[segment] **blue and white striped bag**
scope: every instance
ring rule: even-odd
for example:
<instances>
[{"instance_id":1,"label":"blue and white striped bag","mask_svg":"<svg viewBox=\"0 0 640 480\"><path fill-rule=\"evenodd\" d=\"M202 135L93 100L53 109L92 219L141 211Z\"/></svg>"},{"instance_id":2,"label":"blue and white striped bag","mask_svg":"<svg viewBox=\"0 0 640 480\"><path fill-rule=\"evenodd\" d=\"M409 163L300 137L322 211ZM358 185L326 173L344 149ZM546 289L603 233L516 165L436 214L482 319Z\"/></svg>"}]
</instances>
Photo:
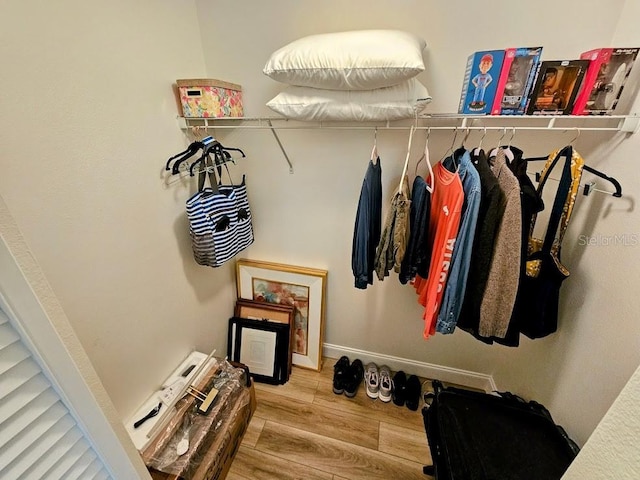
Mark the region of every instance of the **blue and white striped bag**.
<instances>
[{"instance_id":1,"label":"blue and white striped bag","mask_svg":"<svg viewBox=\"0 0 640 480\"><path fill-rule=\"evenodd\" d=\"M251 244L254 240L247 191L244 176L241 185L218 185L213 174L213 166L211 160L207 157L206 170L200 173L198 192L186 201L186 210L190 225L190 234L194 256L197 263L204 266L219 267ZM204 187L206 171L209 171L211 187Z\"/></svg>"}]
</instances>

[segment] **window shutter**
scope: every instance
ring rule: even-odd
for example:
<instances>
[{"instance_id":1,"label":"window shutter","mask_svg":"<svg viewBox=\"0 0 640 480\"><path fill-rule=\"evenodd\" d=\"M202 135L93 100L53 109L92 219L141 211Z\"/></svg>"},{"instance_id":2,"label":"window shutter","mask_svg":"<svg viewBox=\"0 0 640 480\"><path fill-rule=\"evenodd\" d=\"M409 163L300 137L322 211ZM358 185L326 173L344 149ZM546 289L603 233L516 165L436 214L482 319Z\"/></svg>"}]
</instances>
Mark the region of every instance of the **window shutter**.
<instances>
[{"instance_id":1,"label":"window shutter","mask_svg":"<svg viewBox=\"0 0 640 480\"><path fill-rule=\"evenodd\" d=\"M111 478L102 462L95 453L88 440L24 343L9 321L4 312L0 309L0 478L4 480L37 480L41 479L90 480L107 480Z\"/></svg>"}]
</instances>

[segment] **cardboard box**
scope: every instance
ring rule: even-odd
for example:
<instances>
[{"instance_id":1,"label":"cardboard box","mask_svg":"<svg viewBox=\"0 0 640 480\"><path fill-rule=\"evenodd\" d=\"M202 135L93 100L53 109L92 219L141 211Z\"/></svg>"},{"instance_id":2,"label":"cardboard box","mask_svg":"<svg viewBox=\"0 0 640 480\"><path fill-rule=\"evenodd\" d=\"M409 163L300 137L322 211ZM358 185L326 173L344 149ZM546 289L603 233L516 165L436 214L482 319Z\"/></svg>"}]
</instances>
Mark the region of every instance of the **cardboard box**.
<instances>
[{"instance_id":1,"label":"cardboard box","mask_svg":"<svg viewBox=\"0 0 640 480\"><path fill-rule=\"evenodd\" d=\"M522 47L506 49L502 68L498 82L495 97L491 111L491 115L523 115L526 110L528 95L534 83L538 65L542 52L542 47Z\"/></svg>"},{"instance_id":2,"label":"cardboard box","mask_svg":"<svg viewBox=\"0 0 640 480\"><path fill-rule=\"evenodd\" d=\"M234 458L238 450L256 407L255 391L252 384L250 388L245 393L250 396L249 403L237 409L232 421L228 425L224 434L219 436L203 458L199 468L194 475L191 480L224 480L232 464Z\"/></svg>"},{"instance_id":3,"label":"cardboard box","mask_svg":"<svg viewBox=\"0 0 640 480\"><path fill-rule=\"evenodd\" d=\"M231 117L243 117L242 89L240 85L235 84L214 79L181 79L176 81L182 108L182 116L190 118Z\"/></svg>"},{"instance_id":4,"label":"cardboard box","mask_svg":"<svg viewBox=\"0 0 640 480\"><path fill-rule=\"evenodd\" d=\"M563 60L561 61L544 61L540 64L535 84L529 96L527 110L527 115L570 115L573 110L574 102L589 64L589 60Z\"/></svg>"},{"instance_id":5,"label":"cardboard box","mask_svg":"<svg viewBox=\"0 0 640 480\"><path fill-rule=\"evenodd\" d=\"M501 70L505 54L505 50L493 50L489 51L482 51L476 52L468 57L462 89L458 113L467 114L485 115L490 113L496 93L497 85Z\"/></svg>"},{"instance_id":6,"label":"cardboard box","mask_svg":"<svg viewBox=\"0 0 640 480\"><path fill-rule=\"evenodd\" d=\"M252 383L249 387L242 385L242 390L228 397L234 401L231 405L220 405L220 411L225 413L220 417L221 425L216 427L215 434L210 435L212 441L206 442L206 449L198 450L184 455L193 455L188 460L187 466L183 465L180 469L189 473L179 474L162 472L149 466L149 472L154 480L223 480L227 475L256 407L255 391ZM142 454L143 460L149 465L153 456L170 443L173 435L178 434L177 430L182 423L184 413L193 403L192 401L187 408L179 408L175 416L167 427L168 435L163 435L161 439L155 440ZM155 445L159 441L165 445ZM173 427L174 423L177 427Z\"/></svg>"},{"instance_id":7,"label":"cardboard box","mask_svg":"<svg viewBox=\"0 0 640 480\"><path fill-rule=\"evenodd\" d=\"M576 99L573 111L573 115L605 115L612 114L619 109L620 101L624 88L627 83L640 48L600 48L581 53L580 58L590 61L581 90Z\"/></svg>"}]
</instances>

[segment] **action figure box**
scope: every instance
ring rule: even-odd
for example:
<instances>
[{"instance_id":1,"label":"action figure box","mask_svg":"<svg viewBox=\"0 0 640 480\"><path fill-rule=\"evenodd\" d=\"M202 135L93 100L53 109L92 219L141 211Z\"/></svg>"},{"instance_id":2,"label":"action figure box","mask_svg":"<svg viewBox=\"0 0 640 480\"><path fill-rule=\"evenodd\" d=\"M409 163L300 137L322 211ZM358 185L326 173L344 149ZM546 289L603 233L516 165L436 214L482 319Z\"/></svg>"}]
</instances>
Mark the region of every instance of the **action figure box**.
<instances>
[{"instance_id":1,"label":"action figure box","mask_svg":"<svg viewBox=\"0 0 640 480\"><path fill-rule=\"evenodd\" d=\"M505 55L500 76L498 80L495 98L491 111L491 115L523 115L526 110L528 95L533 85L537 68L542 52L542 47L523 47L519 48L509 48L505 50Z\"/></svg>"},{"instance_id":2,"label":"action figure box","mask_svg":"<svg viewBox=\"0 0 640 480\"><path fill-rule=\"evenodd\" d=\"M485 115L490 113L492 108L498 82L505 54L505 50L494 50L490 51L482 51L476 52L468 57L461 96L460 100L458 113L465 114Z\"/></svg>"},{"instance_id":3,"label":"action figure box","mask_svg":"<svg viewBox=\"0 0 640 480\"><path fill-rule=\"evenodd\" d=\"M535 83L528 100L527 115L570 115L573 109L575 99L580 89L585 74L589 65L589 60L564 60L560 61L544 61L540 63Z\"/></svg>"},{"instance_id":4,"label":"action figure box","mask_svg":"<svg viewBox=\"0 0 640 480\"><path fill-rule=\"evenodd\" d=\"M622 93L630 75L640 48L599 48L582 53L580 58L590 61L581 90L576 99L573 111L573 115L609 115L616 112Z\"/></svg>"}]
</instances>

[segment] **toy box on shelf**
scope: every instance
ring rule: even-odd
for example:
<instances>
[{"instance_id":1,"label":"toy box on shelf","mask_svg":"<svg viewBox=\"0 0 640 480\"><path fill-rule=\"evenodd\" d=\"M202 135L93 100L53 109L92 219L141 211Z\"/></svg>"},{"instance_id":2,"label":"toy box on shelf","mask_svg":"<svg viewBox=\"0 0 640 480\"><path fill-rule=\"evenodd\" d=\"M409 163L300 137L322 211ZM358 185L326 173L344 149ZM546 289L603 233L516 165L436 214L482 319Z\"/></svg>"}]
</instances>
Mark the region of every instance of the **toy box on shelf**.
<instances>
[{"instance_id":1,"label":"toy box on shelf","mask_svg":"<svg viewBox=\"0 0 640 480\"><path fill-rule=\"evenodd\" d=\"M527 104L528 94L533 85L537 68L542 52L542 47L523 47L506 49L502 69L498 80L495 98L491 111L491 115L524 115Z\"/></svg>"},{"instance_id":2,"label":"toy box on shelf","mask_svg":"<svg viewBox=\"0 0 640 480\"><path fill-rule=\"evenodd\" d=\"M624 88L627 83L640 48L599 48L582 53L580 58L590 61L581 90L576 99L573 111L573 115L610 115L620 110L619 104Z\"/></svg>"},{"instance_id":3,"label":"toy box on shelf","mask_svg":"<svg viewBox=\"0 0 640 480\"><path fill-rule=\"evenodd\" d=\"M540 63L535 83L528 100L527 115L570 115L573 109L574 103L589 64L589 60L564 60L560 61L544 61Z\"/></svg>"},{"instance_id":4,"label":"toy box on shelf","mask_svg":"<svg viewBox=\"0 0 640 480\"><path fill-rule=\"evenodd\" d=\"M490 113L496 93L497 81L499 77L505 54L505 50L493 50L491 51L482 51L476 52L468 57L462 89L458 113L482 115Z\"/></svg>"},{"instance_id":5,"label":"toy box on shelf","mask_svg":"<svg viewBox=\"0 0 640 480\"><path fill-rule=\"evenodd\" d=\"M243 117L242 87L239 85L214 79L181 79L176 81L183 116L190 118L233 117Z\"/></svg>"}]
</instances>

